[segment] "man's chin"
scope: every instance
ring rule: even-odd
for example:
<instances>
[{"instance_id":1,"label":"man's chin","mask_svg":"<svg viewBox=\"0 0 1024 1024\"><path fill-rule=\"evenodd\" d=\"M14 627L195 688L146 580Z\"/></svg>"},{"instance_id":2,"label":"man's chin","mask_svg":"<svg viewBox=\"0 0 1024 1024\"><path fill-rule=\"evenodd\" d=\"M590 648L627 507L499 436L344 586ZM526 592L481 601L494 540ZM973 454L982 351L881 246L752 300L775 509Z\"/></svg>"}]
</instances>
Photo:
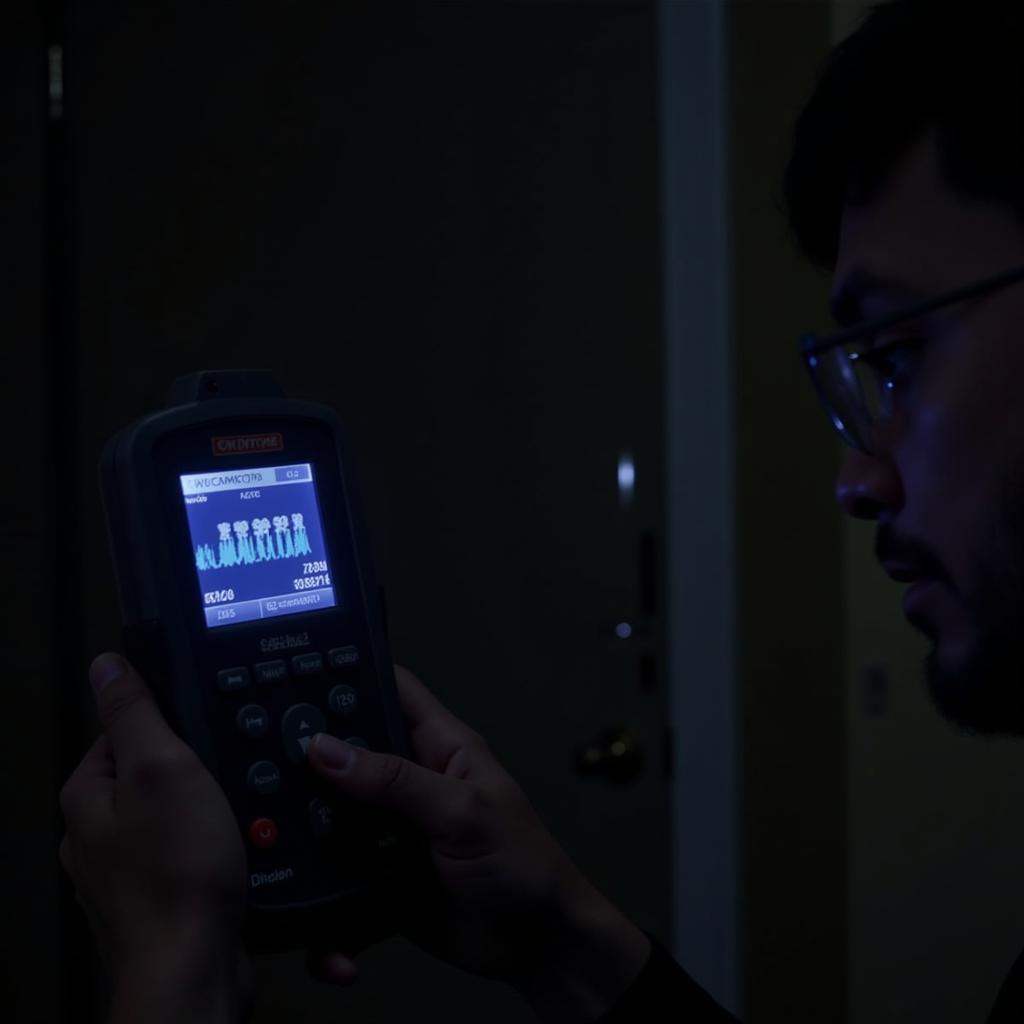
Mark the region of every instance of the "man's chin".
<instances>
[{"instance_id":1,"label":"man's chin","mask_svg":"<svg viewBox=\"0 0 1024 1024\"><path fill-rule=\"evenodd\" d=\"M1024 736L1024 707L1022 703L1022 685L1024 678L1014 667L1016 659L997 652L996 645L977 645L967 653L943 648L941 644L934 643L924 662L925 680L933 703L943 718L964 731L985 736L1005 735Z\"/></svg>"}]
</instances>

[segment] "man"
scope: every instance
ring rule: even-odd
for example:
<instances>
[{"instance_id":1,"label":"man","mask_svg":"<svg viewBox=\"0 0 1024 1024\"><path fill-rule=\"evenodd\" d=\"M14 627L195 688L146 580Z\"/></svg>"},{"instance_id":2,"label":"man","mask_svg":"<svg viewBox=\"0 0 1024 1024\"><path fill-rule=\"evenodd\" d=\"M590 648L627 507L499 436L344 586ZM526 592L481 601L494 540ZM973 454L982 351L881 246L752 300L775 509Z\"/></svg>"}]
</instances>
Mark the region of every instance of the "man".
<instances>
[{"instance_id":1,"label":"man","mask_svg":"<svg viewBox=\"0 0 1024 1024\"><path fill-rule=\"evenodd\" d=\"M977 1L968 9L936 0L899 0L876 8L855 35L836 48L797 126L784 190L796 240L810 260L834 272L834 315L846 332L804 341L804 358L831 421L850 447L837 483L837 499L848 514L877 521L877 555L895 579L916 581L907 595L907 618L933 640L925 671L935 704L952 721L983 734L1024 730L1022 676L1013 638L1024 609L1024 353L1024 125L1019 16L1011 6ZM399 689L418 764L318 739L309 758L314 769L354 799L403 813L428 839L438 887L430 904L414 908L406 934L430 952L468 971L511 983L546 1021L731 1021L664 950L590 885L542 826L524 796L477 735L441 706L415 677L399 669ZM92 677L104 733L61 792L68 831L60 852L96 934L113 980L113 1021L229 1021L245 1017L249 966L238 936L244 897L244 851L224 796L195 756L168 729L140 678L121 660L106 655L94 663ZM309 963L315 975L345 985L355 977L354 950L316 950ZM1018 962L998 997L991 1023L1024 1015L1024 967Z\"/></svg>"}]
</instances>

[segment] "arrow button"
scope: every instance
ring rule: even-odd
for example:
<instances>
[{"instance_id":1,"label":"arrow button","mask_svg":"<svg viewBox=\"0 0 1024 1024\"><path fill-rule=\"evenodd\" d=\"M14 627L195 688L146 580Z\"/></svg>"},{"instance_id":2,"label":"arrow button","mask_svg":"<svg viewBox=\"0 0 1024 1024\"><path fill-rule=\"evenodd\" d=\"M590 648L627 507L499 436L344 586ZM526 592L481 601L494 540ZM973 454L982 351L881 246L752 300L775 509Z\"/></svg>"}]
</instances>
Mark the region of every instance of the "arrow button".
<instances>
[{"instance_id":1,"label":"arrow button","mask_svg":"<svg viewBox=\"0 0 1024 1024\"><path fill-rule=\"evenodd\" d=\"M307 703L293 705L285 711L282 720L282 735L288 757L293 763L300 764L305 763L309 746L313 735L317 732L328 732L325 715L316 707Z\"/></svg>"}]
</instances>

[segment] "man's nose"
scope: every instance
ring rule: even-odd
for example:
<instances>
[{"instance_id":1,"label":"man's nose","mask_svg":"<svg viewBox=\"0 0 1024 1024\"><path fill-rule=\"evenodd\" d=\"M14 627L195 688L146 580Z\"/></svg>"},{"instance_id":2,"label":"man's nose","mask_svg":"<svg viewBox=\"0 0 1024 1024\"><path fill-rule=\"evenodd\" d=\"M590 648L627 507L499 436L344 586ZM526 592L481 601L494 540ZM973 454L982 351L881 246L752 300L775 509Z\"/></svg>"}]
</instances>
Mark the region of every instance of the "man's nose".
<instances>
[{"instance_id":1,"label":"man's nose","mask_svg":"<svg viewBox=\"0 0 1024 1024\"><path fill-rule=\"evenodd\" d=\"M877 519L883 510L898 511L903 503L903 488L897 469L891 458L886 455L870 455L851 449L847 453L836 481L835 495L841 509L850 516L860 519Z\"/></svg>"}]
</instances>

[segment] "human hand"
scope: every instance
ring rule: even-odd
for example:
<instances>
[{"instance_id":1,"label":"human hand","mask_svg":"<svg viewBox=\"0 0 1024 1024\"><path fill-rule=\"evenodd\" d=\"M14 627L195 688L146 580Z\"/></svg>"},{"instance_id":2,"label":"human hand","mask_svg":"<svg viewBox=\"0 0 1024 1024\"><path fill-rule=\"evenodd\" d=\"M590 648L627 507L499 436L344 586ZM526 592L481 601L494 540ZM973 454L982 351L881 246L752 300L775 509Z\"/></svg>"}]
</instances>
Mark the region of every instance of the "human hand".
<instances>
[{"instance_id":1,"label":"human hand","mask_svg":"<svg viewBox=\"0 0 1024 1024\"><path fill-rule=\"evenodd\" d=\"M588 882L541 822L522 789L499 763L482 737L448 711L412 673L396 665L396 681L416 763L395 756L342 745L353 758L347 768L332 767L329 758L337 740L320 733L311 746L309 763L318 774L355 802L396 812L410 823L427 839L436 885L410 913L403 932L430 954L474 974L507 982L524 994L541 1016L559 1020L594 1019L640 972L650 949L648 938ZM355 949L312 949L309 953L309 971L319 979L345 985L356 978Z\"/></svg>"},{"instance_id":2,"label":"human hand","mask_svg":"<svg viewBox=\"0 0 1024 1024\"><path fill-rule=\"evenodd\" d=\"M149 689L131 666L117 655L105 654L95 660L90 671L102 732L63 787L59 798L67 829L59 850L60 861L76 887L76 897L87 916L116 994L121 987L151 989L190 985L235 988L229 995L247 1005L251 995L251 969L242 946L241 931L246 895L246 855L239 829L224 793L197 756L167 725Z\"/></svg>"}]
</instances>

